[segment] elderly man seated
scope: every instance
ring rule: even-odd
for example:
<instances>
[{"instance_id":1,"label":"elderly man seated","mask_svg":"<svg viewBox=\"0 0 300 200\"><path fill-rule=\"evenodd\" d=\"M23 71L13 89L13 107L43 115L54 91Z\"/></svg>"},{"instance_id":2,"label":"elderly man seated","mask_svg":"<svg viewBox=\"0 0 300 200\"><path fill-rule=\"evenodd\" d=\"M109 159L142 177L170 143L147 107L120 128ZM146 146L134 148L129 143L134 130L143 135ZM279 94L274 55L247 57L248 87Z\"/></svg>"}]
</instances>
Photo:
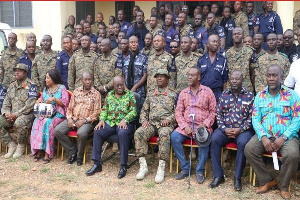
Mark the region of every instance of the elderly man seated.
<instances>
[{"instance_id":1,"label":"elderly man seated","mask_svg":"<svg viewBox=\"0 0 300 200\"><path fill-rule=\"evenodd\" d=\"M99 116L101 105L101 96L99 92L93 87L93 78L89 72L83 72L81 79L82 84L83 85L74 90L69 105L67 109L67 119L61 123L56 127L54 132L56 137L61 144L71 156L67 162L69 164L73 164L77 159L77 165L80 166L83 164L83 159L84 149L86 145L88 134L93 131L94 123L97 119L98 114ZM71 130L77 130L77 135L78 137L77 142L77 146L71 141L67 134Z\"/></svg>"},{"instance_id":2,"label":"elderly man seated","mask_svg":"<svg viewBox=\"0 0 300 200\"><path fill-rule=\"evenodd\" d=\"M113 82L114 90L110 91L104 102L104 104L99 117L100 122L96 125L94 134L93 143L92 160L94 161L94 165L86 173L87 176L89 176L101 171L102 171L101 158L102 145L106 139L110 136L114 134L118 134L120 148L121 154L121 165L120 170L118 174L119 179L123 178L126 174L127 170L128 152L130 141L129 136L133 131L134 121L137 115L137 108L134 93L128 90L125 90L125 79L121 76L115 76Z\"/></svg>"},{"instance_id":3,"label":"elderly man seated","mask_svg":"<svg viewBox=\"0 0 300 200\"><path fill-rule=\"evenodd\" d=\"M299 116L300 112L300 98L294 91L289 89L281 84L283 75L283 71L279 65L271 65L267 70L267 74L266 74L268 86L255 97L252 116L253 127L256 133L247 144L244 151L246 157L257 176L259 181L259 186L256 191L257 194L264 193L277 185L276 181L273 177L264 163L261 155L266 152L279 152L282 156L281 161L282 163L279 175L279 185L281 197L288 200L291 196L288 190L291 178L297 170L299 155L299 137L298 133L300 124L300 120Z\"/></svg>"},{"instance_id":4,"label":"elderly man seated","mask_svg":"<svg viewBox=\"0 0 300 200\"><path fill-rule=\"evenodd\" d=\"M20 63L13 68L16 81L13 81L9 86L8 91L4 100L1 112L0 119L0 141L8 145L9 149L7 154L5 154L4 158L17 158L21 156L25 151L25 147L26 135L31 128L32 123L34 118L33 112L33 108L35 103L37 99L37 88L35 84L27 77L28 71L28 66L24 64ZM7 129L13 126L14 130L12 133Z\"/></svg>"}]
</instances>

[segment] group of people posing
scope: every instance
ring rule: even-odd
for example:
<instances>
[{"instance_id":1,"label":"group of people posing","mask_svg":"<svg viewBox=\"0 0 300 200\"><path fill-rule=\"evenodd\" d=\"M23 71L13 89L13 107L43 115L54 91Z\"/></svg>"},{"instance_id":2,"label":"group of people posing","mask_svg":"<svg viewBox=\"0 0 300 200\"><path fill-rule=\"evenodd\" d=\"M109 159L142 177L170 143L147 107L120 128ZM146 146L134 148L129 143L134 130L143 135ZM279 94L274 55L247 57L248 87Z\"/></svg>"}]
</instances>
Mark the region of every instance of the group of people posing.
<instances>
[{"instance_id":1,"label":"group of people posing","mask_svg":"<svg viewBox=\"0 0 300 200\"><path fill-rule=\"evenodd\" d=\"M242 173L247 159L257 175L260 185L256 192L264 193L278 184L282 198L290 198L289 186L292 175L296 173L299 159L299 151L300 105L297 66L300 60L297 60L298 48L294 43L294 33L291 29L283 32L279 16L272 10L273 2L263 2L264 13L256 17L253 27L248 26L249 17L242 11L243 3L236 0L234 6L235 13L231 15L231 4L223 6L223 17L217 18L218 4L211 4L211 12L207 12L205 7L197 7L194 12L194 20L188 17L189 7L184 5L173 14L173 3L166 3L163 14L160 8L152 8L150 20L144 21L144 13L136 5L133 10L134 19L132 23L124 21L124 10L118 10L117 23L111 18L109 28L103 23L103 13L97 13L97 20L93 25L90 14L82 23L75 26L75 18L71 16L61 39L63 50L59 53L51 49L52 39L50 35L44 35L40 47L36 46L36 36L32 33L28 34L25 51L16 47L17 35L13 33L8 34L9 47L3 51L0 63L0 102L2 106L0 120L0 141L8 146L8 151L4 158L18 158L25 152L26 137L30 136L31 151L35 162L49 163L54 153L54 139L55 137L69 154L68 164L76 162L79 167L83 164L83 156L88 137L93 132L92 166L85 174L89 176L102 171L101 158L103 145L106 139L117 133L120 147L120 168L117 178L123 178L127 172L128 151L133 138L140 167L135 179L142 180L148 173L146 155L148 151L148 140L157 134L159 164L155 178L155 183L163 183L165 175L165 165L169 158L171 144L182 169L174 179L181 180L188 176L191 167L185 156L182 143L188 139L194 137L199 128L204 129L212 136L198 148L198 163L196 167L196 180L200 185L204 182L205 165L210 152L214 178L210 185L213 189L225 181L221 163L221 147L230 142L235 142L237 146L236 165L234 179L234 190L242 191ZM278 182L273 178L263 162L261 155L266 152L280 152L282 164ZM34 116L34 105L51 104L55 109L50 116ZM77 131L77 145L71 141L68 133L73 130ZM253 11L253 2L247 2L247 10ZM268 18L274 19L270 26ZM279 45L281 35L283 44Z\"/></svg>"}]
</instances>

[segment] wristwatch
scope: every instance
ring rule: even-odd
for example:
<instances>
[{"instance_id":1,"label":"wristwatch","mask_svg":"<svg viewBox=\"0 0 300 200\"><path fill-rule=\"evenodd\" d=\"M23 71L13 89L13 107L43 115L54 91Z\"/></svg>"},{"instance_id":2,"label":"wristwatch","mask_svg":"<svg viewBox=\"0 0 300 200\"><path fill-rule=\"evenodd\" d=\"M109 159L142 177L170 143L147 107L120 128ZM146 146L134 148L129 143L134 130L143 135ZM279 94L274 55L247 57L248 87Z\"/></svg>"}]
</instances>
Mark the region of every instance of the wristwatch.
<instances>
[{"instance_id":1,"label":"wristwatch","mask_svg":"<svg viewBox=\"0 0 300 200\"><path fill-rule=\"evenodd\" d=\"M286 142L288 138L286 137L288 136L282 135L282 137Z\"/></svg>"},{"instance_id":2,"label":"wristwatch","mask_svg":"<svg viewBox=\"0 0 300 200\"><path fill-rule=\"evenodd\" d=\"M88 122L88 121L85 117L84 121L85 119L85 124L89 123Z\"/></svg>"}]
</instances>

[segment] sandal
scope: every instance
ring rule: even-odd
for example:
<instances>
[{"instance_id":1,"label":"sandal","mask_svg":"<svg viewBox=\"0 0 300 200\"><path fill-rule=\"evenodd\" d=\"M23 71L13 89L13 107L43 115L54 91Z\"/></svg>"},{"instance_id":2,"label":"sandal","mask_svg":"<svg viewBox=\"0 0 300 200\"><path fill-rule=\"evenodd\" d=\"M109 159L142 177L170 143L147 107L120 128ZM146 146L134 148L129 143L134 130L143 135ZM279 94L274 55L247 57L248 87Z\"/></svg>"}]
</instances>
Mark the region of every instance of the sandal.
<instances>
[{"instance_id":1,"label":"sandal","mask_svg":"<svg viewBox=\"0 0 300 200\"><path fill-rule=\"evenodd\" d=\"M40 160L41 159L41 155L39 156L38 157L36 153L34 156L34 162L36 162Z\"/></svg>"},{"instance_id":2,"label":"sandal","mask_svg":"<svg viewBox=\"0 0 300 200\"><path fill-rule=\"evenodd\" d=\"M43 158L43 164L48 164L50 161L50 159Z\"/></svg>"}]
</instances>

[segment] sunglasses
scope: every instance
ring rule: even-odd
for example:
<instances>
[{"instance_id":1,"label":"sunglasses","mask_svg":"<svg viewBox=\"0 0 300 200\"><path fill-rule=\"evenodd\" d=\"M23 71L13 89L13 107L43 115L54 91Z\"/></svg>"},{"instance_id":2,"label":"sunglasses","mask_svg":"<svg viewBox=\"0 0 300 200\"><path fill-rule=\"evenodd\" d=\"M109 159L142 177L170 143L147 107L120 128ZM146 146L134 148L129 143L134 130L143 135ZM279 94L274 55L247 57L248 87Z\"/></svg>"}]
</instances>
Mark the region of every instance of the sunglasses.
<instances>
[{"instance_id":1,"label":"sunglasses","mask_svg":"<svg viewBox=\"0 0 300 200\"><path fill-rule=\"evenodd\" d=\"M170 46L170 48L178 48L178 46Z\"/></svg>"}]
</instances>

